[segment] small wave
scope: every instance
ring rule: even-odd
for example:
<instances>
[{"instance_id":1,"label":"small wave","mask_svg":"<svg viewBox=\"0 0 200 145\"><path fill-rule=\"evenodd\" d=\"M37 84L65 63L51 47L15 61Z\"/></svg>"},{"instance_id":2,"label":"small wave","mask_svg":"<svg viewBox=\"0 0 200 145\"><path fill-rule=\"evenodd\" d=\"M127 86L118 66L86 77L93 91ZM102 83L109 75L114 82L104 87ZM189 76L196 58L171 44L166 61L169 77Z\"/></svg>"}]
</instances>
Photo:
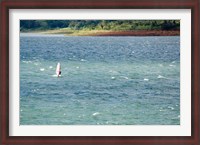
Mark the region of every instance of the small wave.
<instances>
[{"instance_id":1,"label":"small wave","mask_svg":"<svg viewBox=\"0 0 200 145\"><path fill-rule=\"evenodd\" d=\"M111 77L111 79L114 79L112 80L117 79L115 77Z\"/></svg>"},{"instance_id":2,"label":"small wave","mask_svg":"<svg viewBox=\"0 0 200 145\"><path fill-rule=\"evenodd\" d=\"M99 112L96 112L91 115L96 116L100 114Z\"/></svg>"},{"instance_id":3,"label":"small wave","mask_svg":"<svg viewBox=\"0 0 200 145\"><path fill-rule=\"evenodd\" d=\"M32 92L36 92L38 90L34 89L33 88Z\"/></svg>"},{"instance_id":4,"label":"small wave","mask_svg":"<svg viewBox=\"0 0 200 145\"><path fill-rule=\"evenodd\" d=\"M115 74L119 74L119 72L114 70L109 70L109 73Z\"/></svg>"},{"instance_id":5,"label":"small wave","mask_svg":"<svg viewBox=\"0 0 200 145\"><path fill-rule=\"evenodd\" d=\"M169 64L171 65L168 66L173 67L177 66L175 65Z\"/></svg>"},{"instance_id":6,"label":"small wave","mask_svg":"<svg viewBox=\"0 0 200 145\"><path fill-rule=\"evenodd\" d=\"M78 116L80 118L84 118L86 116L83 114Z\"/></svg>"},{"instance_id":7,"label":"small wave","mask_svg":"<svg viewBox=\"0 0 200 145\"><path fill-rule=\"evenodd\" d=\"M38 64L39 63L35 63L33 64L37 66Z\"/></svg>"},{"instance_id":8,"label":"small wave","mask_svg":"<svg viewBox=\"0 0 200 145\"><path fill-rule=\"evenodd\" d=\"M56 74L51 76L55 77L58 77ZM60 78L62 75L59 75Z\"/></svg>"},{"instance_id":9,"label":"small wave","mask_svg":"<svg viewBox=\"0 0 200 145\"><path fill-rule=\"evenodd\" d=\"M110 122L111 121L106 121L106 124L109 124Z\"/></svg>"},{"instance_id":10,"label":"small wave","mask_svg":"<svg viewBox=\"0 0 200 145\"><path fill-rule=\"evenodd\" d=\"M166 78L164 76L160 75L159 74L157 78Z\"/></svg>"},{"instance_id":11,"label":"small wave","mask_svg":"<svg viewBox=\"0 0 200 145\"><path fill-rule=\"evenodd\" d=\"M22 61L22 62L27 64L32 63L32 61Z\"/></svg>"},{"instance_id":12,"label":"small wave","mask_svg":"<svg viewBox=\"0 0 200 145\"><path fill-rule=\"evenodd\" d=\"M38 92L40 90L38 89L34 89L30 91L34 92Z\"/></svg>"},{"instance_id":13,"label":"small wave","mask_svg":"<svg viewBox=\"0 0 200 145\"><path fill-rule=\"evenodd\" d=\"M170 106L168 106L169 109L174 110L174 108Z\"/></svg>"},{"instance_id":14,"label":"small wave","mask_svg":"<svg viewBox=\"0 0 200 145\"><path fill-rule=\"evenodd\" d=\"M75 68L79 69L81 67L78 66Z\"/></svg>"},{"instance_id":15,"label":"small wave","mask_svg":"<svg viewBox=\"0 0 200 145\"><path fill-rule=\"evenodd\" d=\"M121 78L125 79L129 79L129 78L125 76L121 76Z\"/></svg>"},{"instance_id":16,"label":"small wave","mask_svg":"<svg viewBox=\"0 0 200 145\"><path fill-rule=\"evenodd\" d=\"M44 71L45 69L44 68L40 68L40 71Z\"/></svg>"},{"instance_id":17,"label":"small wave","mask_svg":"<svg viewBox=\"0 0 200 145\"><path fill-rule=\"evenodd\" d=\"M149 81L149 79L145 78L144 77L144 81Z\"/></svg>"},{"instance_id":18,"label":"small wave","mask_svg":"<svg viewBox=\"0 0 200 145\"><path fill-rule=\"evenodd\" d=\"M81 59L82 63L83 62L87 61L85 59Z\"/></svg>"},{"instance_id":19,"label":"small wave","mask_svg":"<svg viewBox=\"0 0 200 145\"><path fill-rule=\"evenodd\" d=\"M174 61L172 62L170 62L174 64L176 62Z\"/></svg>"}]
</instances>

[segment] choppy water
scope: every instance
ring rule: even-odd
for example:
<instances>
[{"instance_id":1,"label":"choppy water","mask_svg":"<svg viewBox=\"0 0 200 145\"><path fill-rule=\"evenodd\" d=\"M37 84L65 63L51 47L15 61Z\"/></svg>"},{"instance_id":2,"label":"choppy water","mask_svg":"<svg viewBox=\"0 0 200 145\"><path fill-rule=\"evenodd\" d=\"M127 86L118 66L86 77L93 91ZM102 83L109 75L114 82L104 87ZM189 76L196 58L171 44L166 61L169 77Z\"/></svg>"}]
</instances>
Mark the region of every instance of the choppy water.
<instances>
[{"instance_id":1,"label":"choppy water","mask_svg":"<svg viewBox=\"0 0 200 145\"><path fill-rule=\"evenodd\" d=\"M39 35L21 34L20 39L20 124L23 125L166 125L180 124L180 37L91 37L68 37L60 35ZM60 78L55 77L56 63L61 62L62 74Z\"/></svg>"}]
</instances>

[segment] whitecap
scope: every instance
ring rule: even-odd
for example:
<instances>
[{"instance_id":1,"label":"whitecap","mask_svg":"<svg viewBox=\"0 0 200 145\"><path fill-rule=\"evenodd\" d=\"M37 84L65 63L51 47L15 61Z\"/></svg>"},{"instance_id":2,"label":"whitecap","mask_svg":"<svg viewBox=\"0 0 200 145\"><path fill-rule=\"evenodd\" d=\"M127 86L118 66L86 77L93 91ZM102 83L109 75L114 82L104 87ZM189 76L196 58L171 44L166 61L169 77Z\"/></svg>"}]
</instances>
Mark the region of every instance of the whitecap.
<instances>
[{"instance_id":1,"label":"whitecap","mask_svg":"<svg viewBox=\"0 0 200 145\"><path fill-rule=\"evenodd\" d=\"M111 79L115 79L115 77L111 77Z\"/></svg>"},{"instance_id":2,"label":"whitecap","mask_svg":"<svg viewBox=\"0 0 200 145\"><path fill-rule=\"evenodd\" d=\"M129 78L125 76L121 76L121 78L128 79L129 79Z\"/></svg>"},{"instance_id":3,"label":"whitecap","mask_svg":"<svg viewBox=\"0 0 200 145\"><path fill-rule=\"evenodd\" d=\"M34 89L31 91L35 92L38 90Z\"/></svg>"},{"instance_id":4,"label":"whitecap","mask_svg":"<svg viewBox=\"0 0 200 145\"><path fill-rule=\"evenodd\" d=\"M83 62L87 61L85 59L81 59L82 63Z\"/></svg>"},{"instance_id":5,"label":"whitecap","mask_svg":"<svg viewBox=\"0 0 200 145\"><path fill-rule=\"evenodd\" d=\"M30 62L28 61L21 61L24 63L28 64Z\"/></svg>"},{"instance_id":6,"label":"whitecap","mask_svg":"<svg viewBox=\"0 0 200 145\"><path fill-rule=\"evenodd\" d=\"M174 110L174 108L170 106L168 106L169 109Z\"/></svg>"},{"instance_id":7,"label":"whitecap","mask_svg":"<svg viewBox=\"0 0 200 145\"><path fill-rule=\"evenodd\" d=\"M119 74L119 72L114 70L109 70L109 73L115 74Z\"/></svg>"},{"instance_id":8,"label":"whitecap","mask_svg":"<svg viewBox=\"0 0 200 145\"><path fill-rule=\"evenodd\" d=\"M169 66L171 67L175 67L175 65L170 64Z\"/></svg>"},{"instance_id":9,"label":"whitecap","mask_svg":"<svg viewBox=\"0 0 200 145\"><path fill-rule=\"evenodd\" d=\"M164 76L160 75L159 74L157 78L166 78Z\"/></svg>"},{"instance_id":10,"label":"whitecap","mask_svg":"<svg viewBox=\"0 0 200 145\"><path fill-rule=\"evenodd\" d=\"M40 71L44 71L45 69L44 68L40 68Z\"/></svg>"},{"instance_id":11,"label":"whitecap","mask_svg":"<svg viewBox=\"0 0 200 145\"><path fill-rule=\"evenodd\" d=\"M175 63L175 61L171 62L174 63Z\"/></svg>"},{"instance_id":12,"label":"whitecap","mask_svg":"<svg viewBox=\"0 0 200 145\"><path fill-rule=\"evenodd\" d=\"M78 66L75 68L79 69L81 67Z\"/></svg>"},{"instance_id":13,"label":"whitecap","mask_svg":"<svg viewBox=\"0 0 200 145\"><path fill-rule=\"evenodd\" d=\"M51 69L54 67L50 66L48 67Z\"/></svg>"},{"instance_id":14,"label":"whitecap","mask_svg":"<svg viewBox=\"0 0 200 145\"><path fill-rule=\"evenodd\" d=\"M109 124L111 122L107 121L106 120L106 124Z\"/></svg>"},{"instance_id":15,"label":"whitecap","mask_svg":"<svg viewBox=\"0 0 200 145\"><path fill-rule=\"evenodd\" d=\"M96 112L91 115L96 116L100 114L99 112Z\"/></svg>"},{"instance_id":16,"label":"whitecap","mask_svg":"<svg viewBox=\"0 0 200 145\"><path fill-rule=\"evenodd\" d=\"M55 74L53 75L51 76L53 77L57 77L57 75Z\"/></svg>"},{"instance_id":17,"label":"whitecap","mask_svg":"<svg viewBox=\"0 0 200 145\"><path fill-rule=\"evenodd\" d=\"M144 77L144 81L149 81L149 79L145 78Z\"/></svg>"}]
</instances>

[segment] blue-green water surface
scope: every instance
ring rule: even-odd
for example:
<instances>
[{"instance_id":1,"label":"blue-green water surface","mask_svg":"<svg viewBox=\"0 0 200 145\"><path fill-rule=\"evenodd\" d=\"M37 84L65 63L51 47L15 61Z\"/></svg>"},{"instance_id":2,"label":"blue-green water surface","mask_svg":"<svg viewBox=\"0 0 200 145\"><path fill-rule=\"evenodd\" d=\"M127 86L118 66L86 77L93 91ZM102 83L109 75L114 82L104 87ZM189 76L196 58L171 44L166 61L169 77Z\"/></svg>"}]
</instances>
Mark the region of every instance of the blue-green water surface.
<instances>
[{"instance_id":1,"label":"blue-green water surface","mask_svg":"<svg viewBox=\"0 0 200 145\"><path fill-rule=\"evenodd\" d=\"M173 125L180 124L180 37L177 36L163 37L154 36L150 37L91 37L52 35L20 34L20 124L23 125ZM56 66L59 61L61 63L62 75L59 79L55 75Z\"/></svg>"}]
</instances>

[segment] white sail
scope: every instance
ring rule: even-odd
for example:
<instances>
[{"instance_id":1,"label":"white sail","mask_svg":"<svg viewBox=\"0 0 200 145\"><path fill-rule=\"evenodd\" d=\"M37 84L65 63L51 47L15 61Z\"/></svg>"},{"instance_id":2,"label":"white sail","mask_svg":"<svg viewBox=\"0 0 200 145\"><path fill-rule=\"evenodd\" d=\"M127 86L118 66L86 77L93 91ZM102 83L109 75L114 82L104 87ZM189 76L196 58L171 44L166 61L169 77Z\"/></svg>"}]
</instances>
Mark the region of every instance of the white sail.
<instances>
[{"instance_id":1,"label":"white sail","mask_svg":"<svg viewBox=\"0 0 200 145\"><path fill-rule=\"evenodd\" d=\"M61 66L59 62L57 65L56 71L56 75L59 77L61 74Z\"/></svg>"}]
</instances>

